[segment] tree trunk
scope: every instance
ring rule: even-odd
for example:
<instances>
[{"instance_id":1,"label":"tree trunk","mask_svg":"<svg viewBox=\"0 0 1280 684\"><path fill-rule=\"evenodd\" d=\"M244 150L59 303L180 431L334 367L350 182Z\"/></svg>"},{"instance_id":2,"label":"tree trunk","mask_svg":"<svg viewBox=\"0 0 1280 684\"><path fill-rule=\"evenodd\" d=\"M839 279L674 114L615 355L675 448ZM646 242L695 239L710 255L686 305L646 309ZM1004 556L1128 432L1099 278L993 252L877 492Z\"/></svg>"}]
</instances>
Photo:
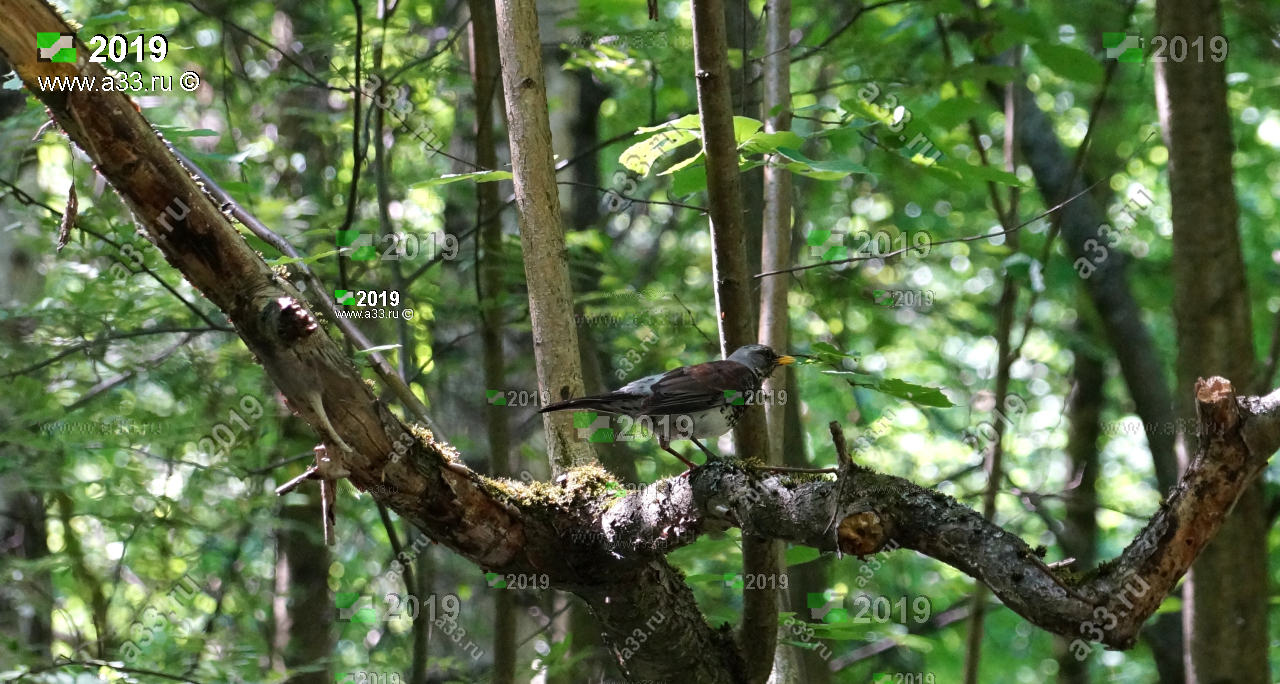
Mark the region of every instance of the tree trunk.
<instances>
[{"instance_id":1,"label":"tree trunk","mask_svg":"<svg viewBox=\"0 0 1280 684\"><path fill-rule=\"evenodd\" d=\"M769 0L766 7L766 33L763 77L764 83L763 109L767 112L778 111L765 120L765 131L773 132L790 130L790 54L791 0ZM767 165L761 169L763 186L761 221L762 242L760 271L780 270L791 266L791 209L792 187L790 172L779 166ZM790 279L786 277L764 278L761 287L759 339L777 351L790 349L788 296ZM768 440L764 456L769 465L783 465L783 454L786 405L771 400L765 407ZM764 382L764 397L781 397L794 376L791 367L782 367ZM784 548L775 541L756 564L767 569L770 558L776 560L775 572L785 573ZM774 670L798 670L802 657L795 648L783 648ZM788 600L783 591L757 592L756 600L777 602ZM774 629L780 630L780 638L788 638L787 629L775 619ZM789 672L775 673L775 681L787 681ZM750 188L756 179L750 172L744 180ZM756 610L763 615L768 614L768 605ZM798 608L807 611L806 603L800 602ZM788 609L797 613L797 606L793 605ZM786 663L795 663L789 668L781 667ZM748 219L755 214L748 209Z\"/></svg>"},{"instance_id":2,"label":"tree trunk","mask_svg":"<svg viewBox=\"0 0 1280 684\"><path fill-rule=\"evenodd\" d=\"M288 496L292 498L307 498L307 503L288 503L280 508L277 535L277 556L275 580L276 651L282 659L276 664L289 684L330 684L336 680L327 663L333 655L335 614L333 598L327 584L330 561L329 549L323 542L318 514L320 493L318 486L310 486Z\"/></svg>"},{"instance_id":3,"label":"tree trunk","mask_svg":"<svg viewBox=\"0 0 1280 684\"><path fill-rule=\"evenodd\" d=\"M1072 570L1087 571L1095 566L1098 529L1096 514L1098 504L1096 487L1099 469L1098 442L1100 430L1100 416L1104 401L1103 388L1105 377L1103 361L1090 355L1086 345L1078 344L1073 347L1073 385L1067 409L1068 429L1067 456L1071 481L1077 482L1064 496L1066 512L1059 538L1065 557L1076 559ZM1085 684L1089 683L1088 660L1077 658L1070 650L1071 639L1059 636L1055 641L1055 651L1059 666L1058 681L1064 684Z\"/></svg>"},{"instance_id":4,"label":"tree trunk","mask_svg":"<svg viewBox=\"0 0 1280 684\"><path fill-rule=\"evenodd\" d=\"M505 327L502 319L507 295L503 287L502 222L498 212L501 205L496 182L477 185L476 223L479 227L479 280L477 290L479 306L485 388L502 390L506 385L502 331ZM494 3L483 0L469 0L471 19L471 45L473 94L476 120L476 162L482 169L498 169L498 162L494 126L494 103L500 83L497 22ZM515 681L516 653L516 613L511 591L497 591L494 596L493 669L490 680L496 684L510 684ZM487 403L486 416L488 431L490 473L497 477L510 477L514 474L510 463L507 407Z\"/></svg>"},{"instance_id":5,"label":"tree trunk","mask_svg":"<svg viewBox=\"0 0 1280 684\"><path fill-rule=\"evenodd\" d=\"M1179 423L1196 418L1189 392L1199 378L1220 374L1243 386L1252 382L1254 367L1251 321L1238 228L1238 208L1233 184L1231 119L1226 103L1225 64L1209 60L1156 62L1156 97L1165 144L1169 151L1169 181L1172 210L1174 312L1178 342ZM1267 602L1258 599L1267 595L1267 522L1261 481L1248 486L1219 533L1196 561L1183 586L1183 619L1189 647L1185 650L1188 682L1270 682L1268 660ZM1156 11L1157 35L1210 38L1222 34L1221 6L1217 0L1158 0ZM1197 449L1197 434L1179 430L1188 454Z\"/></svg>"},{"instance_id":6,"label":"tree trunk","mask_svg":"<svg viewBox=\"0 0 1280 684\"><path fill-rule=\"evenodd\" d=\"M713 250L712 269L716 295L721 351L725 357L739 346L755 342L755 319L751 303L736 143L734 133L723 3L719 0L692 0L695 60L698 100L706 162ZM777 591L744 591L743 614L739 643L747 663L749 682L764 682L771 672L777 640L778 600ZM738 458L762 460L767 457L768 434L761 406L750 406L733 431ZM781 568L781 547L743 532L743 573L777 577Z\"/></svg>"},{"instance_id":7,"label":"tree trunk","mask_svg":"<svg viewBox=\"0 0 1280 684\"><path fill-rule=\"evenodd\" d=\"M14 585L21 586L28 605L23 606L16 600L17 594L0 593L0 638L15 646L18 651L10 662L32 664L27 658L43 660L49 658L52 638L51 623L53 590L51 572L33 569L23 571L4 571ZM30 484L33 473L14 468L0 476L0 567L7 568L10 558L34 563L47 556L46 513L41 492ZM36 266L36 256L17 243L18 231L0 230L0 310L25 308L38 300L44 287L44 275ZM23 316L0 320L0 347L10 350L22 349L30 344L28 337L36 322L34 318ZM46 463L32 458L21 444L0 441L0 463ZM25 100L25 92L20 91L0 91L0 122L21 110ZM35 164L17 163L15 185L24 186L34 179ZM20 221L8 202L0 202L0 226L10 226ZM0 149L18 144L19 130L0 131ZM13 425L14 406L7 402L0 404L0 424ZM10 66L0 57L0 73L7 72Z\"/></svg>"},{"instance_id":8,"label":"tree trunk","mask_svg":"<svg viewBox=\"0 0 1280 684\"><path fill-rule=\"evenodd\" d=\"M565 243L553 162L549 122L536 9L532 0L499 0L495 5L511 155L523 253L540 395L554 402L584 395L577 333L572 314L572 291L569 279ZM571 411L543 413L548 455L555 476L573 467L596 461L589 443L576 438Z\"/></svg>"}]
</instances>

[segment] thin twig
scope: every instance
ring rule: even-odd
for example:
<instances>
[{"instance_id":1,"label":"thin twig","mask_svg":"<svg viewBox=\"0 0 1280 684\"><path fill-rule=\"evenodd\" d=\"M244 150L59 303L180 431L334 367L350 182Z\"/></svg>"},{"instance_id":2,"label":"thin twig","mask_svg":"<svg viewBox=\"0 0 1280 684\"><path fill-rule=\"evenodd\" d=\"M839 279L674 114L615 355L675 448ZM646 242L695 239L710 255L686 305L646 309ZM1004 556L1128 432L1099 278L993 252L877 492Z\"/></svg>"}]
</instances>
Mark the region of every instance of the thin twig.
<instances>
[{"instance_id":1,"label":"thin twig","mask_svg":"<svg viewBox=\"0 0 1280 684\"><path fill-rule=\"evenodd\" d=\"M46 360L25 368L0 375L0 378L11 377L21 375L41 369L77 352L96 346L108 341L151 335L181 333L187 333L198 334L208 332L224 332L235 333L234 329L221 327L203 328L184 328L155 328L117 333L110 333L90 341L78 344Z\"/></svg>"},{"instance_id":2,"label":"thin twig","mask_svg":"<svg viewBox=\"0 0 1280 684\"><path fill-rule=\"evenodd\" d=\"M312 83L318 87L330 90L341 90L331 86L324 80L313 73L287 52L277 47L269 41L259 36L246 28L226 19L223 12L212 12L190 0L182 0L187 4L202 14L233 28L260 43L278 54L285 60L305 74Z\"/></svg>"},{"instance_id":3,"label":"thin twig","mask_svg":"<svg viewBox=\"0 0 1280 684\"><path fill-rule=\"evenodd\" d=\"M129 667L99 659L86 659L82 660L68 660L34 668L17 674L10 678L3 680L13 682L20 681L30 675L71 666L91 666L101 668L105 667L118 672L155 676L172 681L185 682L192 684L202 684L201 682L181 676L154 670Z\"/></svg>"},{"instance_id":4,"label":"thin twig","mask_svg":"<svg viewBox=\"0 0 1280 684\"><path fill-rule=\"evenodd\" d=\"M813 56L824 49L852 26L866 12L884 7L911 1L912 0L887 0L871 5L859 7L848 21L833 31L829 36L816 46L809 47L807 51L791 59L793 63Z\"/></svg>"},{"instance_id":5,"label":"thin twig","mask_svg":"<svg viewBox=\"0 0 1280 684\"><path fill-rule=\"evenodd\" d=\"M844 434L841 425L836 421L831 421L828 426L838 457L838 463L842 468L852 465L852 460L848 450Z\"/></svg>"},{"instance_id":6,"label":"thin twig","mask_svg":"<svg viewBox=\"0 0 1280 684\"><path fill-rule=\"evenodd\" d=\"M618 192L594 184L576 181L556 181L560 185L571 185L595 189L601 192L612 192L619 197L626 200L646 204L654 204L694 210L702 213L706 213L707 209L703 207L676 202L660 201L629 197Z\"/></svg>"}]
</instances>

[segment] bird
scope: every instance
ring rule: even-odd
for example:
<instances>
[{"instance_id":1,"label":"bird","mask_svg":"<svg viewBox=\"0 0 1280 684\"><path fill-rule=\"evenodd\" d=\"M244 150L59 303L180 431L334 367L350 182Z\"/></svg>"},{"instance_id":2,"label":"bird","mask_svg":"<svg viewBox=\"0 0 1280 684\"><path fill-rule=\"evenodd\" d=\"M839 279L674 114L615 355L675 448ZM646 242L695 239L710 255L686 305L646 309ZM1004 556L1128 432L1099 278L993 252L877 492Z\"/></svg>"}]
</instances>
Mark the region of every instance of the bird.
<instances>
[{"instance_id":1,"label":"bird","mask_svg":"<svg viewBox=\"0 0 1280 684\"><path fill-rule=\"evenodd\" d=\"M720 436L734 427L746 412L751 399L759 394L763 381L778 367L796 363L793 355L779 354L764 344L748 344L737 349L726 359L684 366L662 373L640 378L612 392L560 401L540 408L539 413L576 409L582 409L640 419L647 418L657 437L661 448L675 456L692 470L696 465L670 446L671 439L691 439L710 459L715 457L698 439Z\"/></svg>"}]
</instances>

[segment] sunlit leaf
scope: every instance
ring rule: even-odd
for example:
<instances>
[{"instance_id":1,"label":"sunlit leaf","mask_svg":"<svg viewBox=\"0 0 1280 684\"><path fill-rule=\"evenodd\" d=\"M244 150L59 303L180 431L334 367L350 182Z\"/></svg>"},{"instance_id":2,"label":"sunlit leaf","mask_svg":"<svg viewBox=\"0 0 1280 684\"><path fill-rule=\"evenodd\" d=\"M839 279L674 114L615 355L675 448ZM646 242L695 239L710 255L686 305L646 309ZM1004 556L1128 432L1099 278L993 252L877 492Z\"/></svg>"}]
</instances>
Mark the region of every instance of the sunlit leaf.
<instances>
[{"instance_id":1,"label":"sunlit leaf","mask_svg":"<svg viewBox=\"0 0 1280 684\"><path fill-rule=\"evenodd\" d=\"M1041 43L1033 46L1035 53L1045 65L1062 77L1073 81L1091 84L1101 83L1104 73L1103 68L1094 57L1079 49L1070 46Z\"/></svg>"},{"instance_id":2,"label":"sunlit leaf","mask_svg":"<svg viewBox=\"0 0 1280 684\"><path fill-rule=\"evenodd\" d=\"M494 170L486 170L466 173L449 174L436 178L415 183L410 187L424 187L445 185L461 181L474 181L478 183L508 180L514 178L510 171Z\"/></svg>"}]
</instances>

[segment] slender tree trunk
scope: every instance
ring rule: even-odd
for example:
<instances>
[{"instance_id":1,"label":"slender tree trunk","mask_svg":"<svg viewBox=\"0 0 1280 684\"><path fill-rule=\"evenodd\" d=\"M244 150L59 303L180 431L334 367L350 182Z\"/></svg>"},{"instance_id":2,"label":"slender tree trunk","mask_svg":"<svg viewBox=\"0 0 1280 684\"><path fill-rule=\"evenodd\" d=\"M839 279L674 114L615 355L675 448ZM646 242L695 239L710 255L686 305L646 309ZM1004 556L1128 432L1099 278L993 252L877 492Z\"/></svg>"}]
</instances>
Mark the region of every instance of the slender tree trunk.
<instances>
[{"instance_id":1,"label":"slender tree trunk","mask_svg":"<svg viewBox=\"0 0 1280 684\"><path fill-rule=\"evenodd\" d=\"M501 205L496 182L477 185L476 221L479 228L480 255L478 289L485 388L506 388L502 330L506 296L503 286L502 223L497 213ZM477 164L484 169L498 169L498 162L494 128L494 104L500 85L500 67L496 13L493 2L485 0L470 0L472 78L476 123L475 143ZM497 591L494 596L493 668L490 680L495 684L509 684L515 681L517 616L510 591ZM513 476L509 453L509 436L506 407L488 404L486 410L491 474L496 477Z\"/></svg>"},{"instance_id":2,"label":"slender tree trunk","mask_svg":"<svg viewBox=\"0 0 1280 684\"><path fill-rule=\"evenodd\" d=\"M734 134L723 4L720 0L692 0L697 89L707 170L713 252L712 267L715 285L721 352L726 356L739 346L755 342L755 319L751 303L736 144ZM777 638L778 599L776 591L744 591L743 617L739 643L746 661L749 682L764 682L772 670ZM767 457L768 435L763 413L758 405L749 408L733 432L739 458L762 459ZM778 546L743 534L743 574L778 576L782 564Z\"/></svg>"},{"instance_id":3,"label":"slender tree trunk","mask_svg":"<svg viewBox=\"0 0 1280 684\"><path fill-rule=\"evenodd\" d=\"M743 55L738 67L730 69L731 98L737 115L763 120L760 80L762 70L750 55L756 46L760 24L749 0L725 0L726 38L729 50ZM761 272L762 241L763 237L764 169L759 167L741 172L743 217L749 273ZM790 54L770 55L766 48L767 59L784 58L789 70ZM785 46L786 36L785 31L781 38Z\"/></svg>"},{"instance_id":4,"label":"slender tree trunk","mask_svg":"<svg viewBox=\"0 0 1280 684\"><path fill-rule=\"evenodd\" d=\"M764 121L766 132L790 130L790 54L788 50L791 21L791 0L769 0L766 7L766 24L763 109L767 112L778 111ZM779 166L766 165L762 170L763 191L761 195L763 207L761 222L762 240L760 268L763 272L791 267L791 207L792 185L790 172ZM785 351L790 348L789 310L787 304L790 280L787 276L762 279L758 339L776 350ZM775 400L765 404L767 430L766 461L772 465L782 465L786 406ZM788 681L798 675L800 656L795 648L782 648L775 664L775 681ZM782 397L794 374L790 367L781 367L764 383L765 397ZM763 556L757 563L767 569L771 560L778 574L785 571L784 550L782 543L761 544ZM759 592L755 600L774 602L775 610L778 602L789 602L783 591ZM774 630L780 630L780 638L786 638L786 628L778 623L775 617ZM754 174L747 174L744 180L751 186L755 181ZM758 610L763 616L770 609L767 605ZM748 209L748 224L755 214ZM803 601L798 607L808 609Z\"/></svg>"},{"instance_id":5,"label":"slender tree trunk","mask_svg":"<svg viewBox=\"0 0 1280 684\"><path fill-rule=\"evenodd\" d=\"M7 569L2 574L10 578L11 588L21 587L21 593L0 592L0 638L15 646L23 657L44 660L50 656L52 633L53 587L50 571L33 568L22 571L20 580L15 581ZM15 469L0 476L0 569L7 568L10 560L35 562L49 555L46 534L46 513L41 492L30 485L37 473ZM44 287L44 275L36 266L36 256L16 243L20 231L0 231L0 309L23 309L38 300ZM9 350L24 349L34 342L27 338L37 323L35 318L23 316L0 320L0 347ZM0 121L20 111L25 100L25 92L19 91L0 91ZM26 448L14 442L0 442L0 463L28 463ZM16 163L18 177L8 180L22 187L34 178L35 164ZM0 202L0 225L8 226L20 222L20 216L11 211L12 202ZM17 129L0 133L0 148L19 144ZM9 401L0 405L0 424L11 425L14 407ZM0 57L0 72L7 72L10 66ZM29 461L49 467L43 458Z\"/></svg>"},{"instance_id":6,"label":"slender tree trunk","mask_svg":"<svg viewBox=\"0 0 1280 684\"><path fill-rule=\"evenodd\" d=\"M282 507L277 537L276 593L284 599L284 606L275 606L276 668L287 675L287 681L308 684L335 681L328 668L312 672L294 673L297 668L319 664L332 655L334 607L327 584L330 553L318 532L323 516L318 484L311 484L290 495ZM306 150L311 164L322 164L329 155L324 142L308 123L308 113L326 108L327 94L312 87L294 87L283 93L280 138L283 149ZM289 37L284 43L291 43L293 35L310 36L323 29L315 7L295 0L285 6L289 21L282 29ZM295 195L326 196L319 174L299 174L288 171L281 176L282 189ZM385 157L379 140L379 198L381 210L389 201L385 185ZM311 436L291 420L287 428L290 437L307 440ZM295 55L305 63L322 62L329 53L325 52ZM325 295L317 291L312 297Z\"/></svg>"},{"instance_id":7,"label":"slender tree trunk","mask_svg":"<svg viewBox=\"0 0 1280 684\"><path fill-rule=\"evenodd\" d=\"M414 621L412 681L416 684L430 682L430 646L429 641L433 626L425 617ZM412 592L422 601L434 594L435 580L435 562L434 549L431 545L422 548L412 563L414 570L412 578L417 587L405 587ZM405 524L405 544L415 543L421 532L409 524Z\"/></svg>"},{"instance_id":8,"label":"slender tree trunk","mask_svg":"<svg viewBox=\"0 0 1280 684\"><path fill-rule=\"evenodd\" d=\"M1243 388L1252 382L1255 357L1245 275L1238 230L1238 208L1233 184L1231 120L1226 101L1225 65L1217 61L1190 59L1156 63L1156 96L1165 143L1169 151L1169 181L1172 207L1174 306L1178 343L1177 373L1180 423L1194 422L1193 390L1197 378L1220 374ZM1267 602L1259 599L1267 595L1267 525L1261 482L1255 481L1240 497L1232 513L1192 567L1183 586L1185 630L1189 638L1186 669L1188 682L1271 682L1268 665ZM1222 34L1221 6L1217 0L1158 0L1156 11L1156 34L1208 38ZM1197 435L1180 430L1185 455L1196 452Z\"/></svg>"},{"instance_id":9,"label":"slender tree trunk","mask_svg":"<svg viewBox=\"0 0 1280 684\"><path fill-rule=\"evenodd\" d=\"M1098 441L1100 430L1100 416L1104 401L1103 387L1105 378L1103 361L1090 354L1084 345L1074 345L1073 350L1074 361L1073 372L1074 383L1067 408L1068 430L1067 457L1071 475L1069 479L1077 483L1065 495L1066 512L1059 538L1066 557L1075 559L1074 571L1086 571L1095 565L1098 528L1096 518L1098 501L1096 484L1099 470ZM1069 647L1071 640L1065 637L1055 637L1055 655L1059 664L1058 681L1064 684L1085 684L1089 683L1088 660L1075 657Z\"/></svg>"},{"instance_id":10,"label":"slender tree trunk","mask_svg":"<svg viewBox=\"0 0 1280 684\"><path fill-rule=\"evenodd\" d=\"M285 681L291 684L330 684L336 680L326 663L333 654L335 613L333 599L328 589L329 549L323 542L318 502L320 497L318 485L312 485L289 495L291 499L306 499L306 503L289 503L281 506L277 531L277 558L275 578L276 607L275 611L277 651L281 658L276 668L286 675Z\"/></svg>"},{"instance_id":11,"label":"slender tree trunk","mask_svg":"<svg viewBox=\"0 0 1280 684\"><path fill-rule=\"evenodd\" d=\"M582 396L583 388L577 332L572 318L572 293L568 272L565 244L552 155L550 131L536 9L533 0L497 0L496 11L511 155L527 286L540 393L554 401ZM576 439L571 412L550 412L543 415L548 455L554 475L595 460L589 443Z\"/></svg>"}]
</instances>

